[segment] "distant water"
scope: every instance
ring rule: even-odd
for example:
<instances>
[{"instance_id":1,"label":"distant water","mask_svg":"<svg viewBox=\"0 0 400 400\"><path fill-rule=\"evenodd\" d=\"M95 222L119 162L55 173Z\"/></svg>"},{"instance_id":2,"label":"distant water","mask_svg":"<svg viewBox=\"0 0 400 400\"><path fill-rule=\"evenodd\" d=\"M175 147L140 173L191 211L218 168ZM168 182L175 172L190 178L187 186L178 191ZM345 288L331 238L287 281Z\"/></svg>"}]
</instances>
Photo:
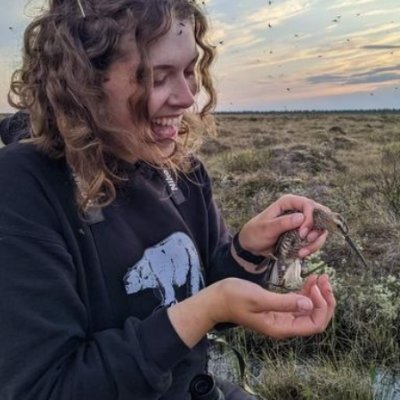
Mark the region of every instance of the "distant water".
<instances>
[{"instance_id":1,"label":"distant water","mask_svg":"<svg viewBox=\"0 0 400 400\"><path fill-rule=\"evenodd\" d=\"M375 380L374 389L374 400L400 400L400 374L397 373L386 372L382 370L377 373Z\"/></svg>"}]
</instances>

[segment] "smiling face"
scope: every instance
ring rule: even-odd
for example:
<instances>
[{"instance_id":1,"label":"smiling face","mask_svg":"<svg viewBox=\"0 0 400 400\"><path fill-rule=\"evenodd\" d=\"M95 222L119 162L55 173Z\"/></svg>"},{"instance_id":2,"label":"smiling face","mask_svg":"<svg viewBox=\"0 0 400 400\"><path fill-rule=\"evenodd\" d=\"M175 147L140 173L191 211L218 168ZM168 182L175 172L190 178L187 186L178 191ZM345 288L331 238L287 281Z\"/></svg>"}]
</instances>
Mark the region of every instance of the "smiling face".
<instances>
[{"instance_id":1,"label":"smiling face","mask_svg":"<svg viewBox=\"0 0 400 400\"><path fill-rule=\"evenodd\" d=\"M184 111L191 107L194 102L194 96L197 89L195 68L198 55L194 32L193 23L189 20L180 20L173 18L170 30L154 42L149 49L149 59L153 74L153 85L150 90L148 105L148 113L150 121L150 126L153 138L164 156L167 157L173 153L178 135L180 125ZM108 71L104 85L108 98L108 109L113 123L120 128L132 132L136 130L129 99L140 89L136 79L136 71L138 67L140 58L135 42L131 39L125 38L122 44L122 53L126 55L112 64Z\"/></svg>"},{"instance_id":2,"label":"smiling face","mask_svg":"<svg viewBox=\"0 0 400 400\"><path fill-rule=\"evenodd\" d=\"M170 30L152 45L149 52L149 56L153 71L153 81L148 108L151 123L151 127L154 137L165 156L171 154L174 149L180 125L184 111L191 107L194 102L194 96L197 89L195 68L198 56L194 33L193 23L189 20L183 21L173 18Z\"/></svg>"}]
</instances>

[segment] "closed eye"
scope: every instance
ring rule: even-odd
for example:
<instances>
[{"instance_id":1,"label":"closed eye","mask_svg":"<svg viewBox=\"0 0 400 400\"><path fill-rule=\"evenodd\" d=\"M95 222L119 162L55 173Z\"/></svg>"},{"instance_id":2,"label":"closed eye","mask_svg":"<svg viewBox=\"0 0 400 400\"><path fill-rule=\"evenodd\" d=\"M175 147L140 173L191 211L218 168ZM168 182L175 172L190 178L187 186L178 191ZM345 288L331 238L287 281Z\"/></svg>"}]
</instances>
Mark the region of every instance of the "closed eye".
<instances>
[{"instance_id":1,"label":"closed eye","mask_svg":"<svg viewBox=\"0 0 400 400\"><path fill-rule=\"evenodd\" d=\"M166 83L168 76L168 74L162 74L164 75L156 76L154 77L153 82L153 86L155 87L160 86Z\"/></svg>"},{"instance_id":2,"label":"closed eye","mask_svg":"<svg viewBox=\"0 0 400 400\"><path fill-rule=\"evenodd\" d=\"M185 71L185 77L191 77L195 76L195 71L194 69L190 69L190 70Z\"/></svg>"}]
</instances>

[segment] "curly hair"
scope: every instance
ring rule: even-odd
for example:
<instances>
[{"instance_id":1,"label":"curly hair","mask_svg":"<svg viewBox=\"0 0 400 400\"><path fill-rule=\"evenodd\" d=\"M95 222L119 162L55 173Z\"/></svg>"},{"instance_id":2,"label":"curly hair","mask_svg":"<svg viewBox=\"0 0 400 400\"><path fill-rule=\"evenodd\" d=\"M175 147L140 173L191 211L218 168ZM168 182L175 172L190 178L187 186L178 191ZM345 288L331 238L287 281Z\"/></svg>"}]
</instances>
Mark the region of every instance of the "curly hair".
<instances>
[{"instance_id":1,"label":"curly hair","mask_svg":"<svg viewBox=\"0 0 400 400\"><path fill-rule=\"evenodd\" d=\"M10 105L30 112L32 141L43 151L53 157L64 157L79 182L76 194L78 205L83 210L90 206L102 207L111 203L116 197L116 185L125 178L121 164L143 160L155 166L168 167L176 173L190 171L190 155L195 145L195 135L190 135L194 130L213 128L211 113L215 106L216 96L209 70L215 56L215 48L208 43L206 37L208 27L206 18L199 5L193 0L49 0L48 8L38 17L32 21L25 31L22 67L14 72L9 95ZM203 89L207 95L207 102L200 111L185 114L180 129L175 151L169 158L161 157L161 152L150 138L148 104L153 78L148 53L149 46L170 29L173 17L193 20L195 39L201 54L196 66L197 90ZM137 130L133 133L113 127L107 108L107 95L102 84L110 65L124 55L121 43L126 36L135 39L140 54L139 67L133 73L140 89L131 96L129 103Z\"/></svg>"}]
</instances>

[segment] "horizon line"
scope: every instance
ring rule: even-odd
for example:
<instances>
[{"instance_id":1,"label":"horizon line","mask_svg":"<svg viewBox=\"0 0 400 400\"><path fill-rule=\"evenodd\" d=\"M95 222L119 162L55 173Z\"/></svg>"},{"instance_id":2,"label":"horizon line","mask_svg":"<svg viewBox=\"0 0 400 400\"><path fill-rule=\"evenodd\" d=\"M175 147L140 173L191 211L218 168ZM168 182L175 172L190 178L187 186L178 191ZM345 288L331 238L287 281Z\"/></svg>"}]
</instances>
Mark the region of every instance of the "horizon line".
<instances>
[{"instance_id":1,"label":"horizon line","mask_svg":"<svg viewBox=\"0 0 400 400\"><path fill-rule=\"evenodd\" d=\"M379 113L383 112L396 113L400 113L400 108L372 108L370 109L324 109L326 110L318 109L304 109L282 110L232 110L219 110L210 113L212 114L253 114L288 113ZM0 112L0 116L4 117L9 116L19 111L19 110L12 112Z\"/></svg>"}]
</instances>

